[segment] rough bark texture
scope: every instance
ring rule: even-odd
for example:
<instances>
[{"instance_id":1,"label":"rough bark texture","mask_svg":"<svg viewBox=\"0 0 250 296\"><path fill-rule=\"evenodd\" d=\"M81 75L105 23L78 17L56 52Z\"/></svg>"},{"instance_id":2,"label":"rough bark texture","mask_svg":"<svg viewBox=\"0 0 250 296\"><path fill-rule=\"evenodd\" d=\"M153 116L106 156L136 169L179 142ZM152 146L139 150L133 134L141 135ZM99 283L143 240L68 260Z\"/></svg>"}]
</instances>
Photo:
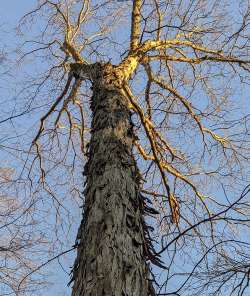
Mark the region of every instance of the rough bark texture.
<instances>
[{"instance_id":1,"label":"rough bark texture","mask_svg":"<svg viewBox=\"0 0 250 296\"><path fill-rule=\"evenodd\" d=\"M144 296L153 295L152 285L148 279L149 275L148 268L146 261L147 255L145 232L145 224L143 218L144 202L139 192L140 175L132 154L133 128L127 102L117 87L111 82L116 80L111 74L107 75L104 68L93 80L93 93L91 108L93 113L92 126L92 135L89 148L89 160L86 165L84 173L87 179L85 191L85 199L84 218L79 230L79 240L77 257L73 270L73 296Z\"/></svg>"}]
</instances>

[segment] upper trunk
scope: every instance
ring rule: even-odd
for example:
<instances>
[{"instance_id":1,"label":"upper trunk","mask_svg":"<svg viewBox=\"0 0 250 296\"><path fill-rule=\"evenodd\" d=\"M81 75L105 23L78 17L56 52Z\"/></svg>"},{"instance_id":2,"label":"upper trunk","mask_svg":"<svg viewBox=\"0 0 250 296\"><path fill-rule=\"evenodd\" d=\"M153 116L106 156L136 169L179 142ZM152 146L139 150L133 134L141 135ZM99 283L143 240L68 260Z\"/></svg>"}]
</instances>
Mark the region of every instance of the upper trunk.
<instances>
[{"instance_id":1,"label":"upper trunk","mask_svg":"<svg viewBox=\"0 0 250 296\"><path fill-rule=\"evenodd\" d=\"M131 116L126 99L115 85L115 79L104 79L105 71L100 68L100 75L96 75L93 85L93 93L91 108L93 113L92 126L92 134L89 149L89 159L85 167L84 173L87 179L85 191L85 202L83 222L80 227L80 239L76 261L74 266L73 275L74 284L72 296L97 296L102 295L113 296L144 296L153 295L152 286L148 278L149 274L146 259L147 252L143 216L143 201L139 191L140 175L132 154L133 130Z\"/></svg>"}]
</instances>

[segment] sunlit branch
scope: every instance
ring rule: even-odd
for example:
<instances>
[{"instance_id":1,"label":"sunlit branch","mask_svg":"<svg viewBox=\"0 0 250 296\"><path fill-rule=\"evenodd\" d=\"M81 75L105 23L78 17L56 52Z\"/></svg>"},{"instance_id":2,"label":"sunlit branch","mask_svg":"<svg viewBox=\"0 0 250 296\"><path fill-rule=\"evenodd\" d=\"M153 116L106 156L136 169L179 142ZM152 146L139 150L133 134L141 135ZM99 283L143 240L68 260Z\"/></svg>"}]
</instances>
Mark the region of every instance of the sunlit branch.
<instances>
[{"instance_id":1,"label":"sunlit branch","mask_svg":"<svg viewBox=\"0 0 250 296\"><path fill-rule=\"evenodd\" d=\"M75 28L74 33L72 37L72 40L77 35L80 29L81 25L85 20L89 11L90 5L89 0L84 0L82 6L78 15L77 23Z\"/></svg>"},{"instance_id":2,"label":"sunlit branch","mask_svg":"<svg viewBox=\"0 0 250 296\"><path fill-rule=\"evenodd\" d=\"M64 89L60 96L57 98L47 113L42 117L40 121L40 125L39 130L36 136L33 141L33 144L37 142L37 141L41 135L44 129L44 124L46 119L53 113L55 109L62 100L67 93L71 83L73 77L71 73L70 73L68 77L68 79Z\"/></svg>"},{"instance_id":3,"label":"sunlit branch","mask_svg":"<svg viewBox=\"0 0 250 296\"><path fill-rule=\"evenodd\" d=\"M138 47L140 35L140 19L141 21L140 11L142 3L142 0L134 0L133 2L132 15L131 28L130 47L131 51L134 51Z\"/></svg>"},{"instance_id":4,"label":"sunlit branch","mask_svg":"<svg viewBox=\"0 0 250 296\"><path fill-rule=\"evenodd\" d=\"M150 62L151 61L167 60L168 61L181 62L195 64L199 64L205 61L219 62L226 63L236 63L242 66L242 64L250 64L250 60L243 60L238 58L230 57L225 57L207 56L207 55L196 58L180 57L175 56L171 55L151 55L144 59L147 60Z\"/></svg>"},{"instance_id":5,"label":"sunlit branch","mask_svg":"<svg viewBox=\"0 0 250 296\"><path fill-rule=\"evenodd\" d=\"M74 101L77 95L77 93L81 84L81 79L77 79L72 87L72 88L68 97L64 100L62 108L61 108L55 121L55 126L57 127L58 124L61 116L62 116L63 112L67 110L67 107L70 101Z\"/></svg>"}]
</instances>

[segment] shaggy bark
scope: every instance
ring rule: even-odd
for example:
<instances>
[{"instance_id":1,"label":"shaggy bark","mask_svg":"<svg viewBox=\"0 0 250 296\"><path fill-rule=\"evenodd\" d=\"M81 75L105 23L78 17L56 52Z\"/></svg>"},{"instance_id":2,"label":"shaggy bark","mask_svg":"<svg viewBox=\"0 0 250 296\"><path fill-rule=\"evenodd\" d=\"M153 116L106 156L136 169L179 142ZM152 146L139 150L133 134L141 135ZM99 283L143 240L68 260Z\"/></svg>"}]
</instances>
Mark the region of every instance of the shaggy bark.
<instances>
[{"instance_id":1,"label":"shaggy bark","mask_svg":"<svg viewBox=\"0 0 250 296\"><path fill-rule=\"evenodd\" d=\"M89 149L89 160L86 165L84 173L86 178L84 218L79 230L78 252L73 271L73 296L126 296L145 296L154 294L149 278L149 270L146 262L149 244L145 230L145 224L143 218L145 208L143 199L139 191L140 175L132 154L133 135L133 127L130 113L126 99L119 90L116 77L112 77L112 68L110 64L107 76L107 69L100 70L100 75L95 76L93 83L93 93L91 108L93 113L92 126L92 134Z\"/></svg>"}]
</instances>

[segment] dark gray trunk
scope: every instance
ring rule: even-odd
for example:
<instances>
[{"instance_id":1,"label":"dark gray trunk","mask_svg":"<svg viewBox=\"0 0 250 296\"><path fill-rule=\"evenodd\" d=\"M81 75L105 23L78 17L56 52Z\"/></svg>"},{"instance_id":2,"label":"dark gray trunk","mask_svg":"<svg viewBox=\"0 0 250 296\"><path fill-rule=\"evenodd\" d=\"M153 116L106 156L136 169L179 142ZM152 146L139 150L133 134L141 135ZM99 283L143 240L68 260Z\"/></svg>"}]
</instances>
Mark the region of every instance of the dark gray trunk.
<instances>
[{"instance_id":1,"label":"dark gray trunk","mask_svg":"<svg viewBox=\"0 0 250 296\"><path fill-rule=\"evenodd\" d=\"M107 83L100 75L93 84L93 93L91 108L93 113L92 126L92 135L89 147L89 160L85 168L85 173L87 180L86 187L84 192L85 198L84 218L79 231L81 235L78 247L77 257L73 271L73 296L145 296L152 295L151 285L148 279L149 275L146 259L145 236L143 217L143 201L139 192L139 185L140 181L139 172L132 154L133 130L130 113L126 99L117 88Z\"/></svg>"}]
</instances>

